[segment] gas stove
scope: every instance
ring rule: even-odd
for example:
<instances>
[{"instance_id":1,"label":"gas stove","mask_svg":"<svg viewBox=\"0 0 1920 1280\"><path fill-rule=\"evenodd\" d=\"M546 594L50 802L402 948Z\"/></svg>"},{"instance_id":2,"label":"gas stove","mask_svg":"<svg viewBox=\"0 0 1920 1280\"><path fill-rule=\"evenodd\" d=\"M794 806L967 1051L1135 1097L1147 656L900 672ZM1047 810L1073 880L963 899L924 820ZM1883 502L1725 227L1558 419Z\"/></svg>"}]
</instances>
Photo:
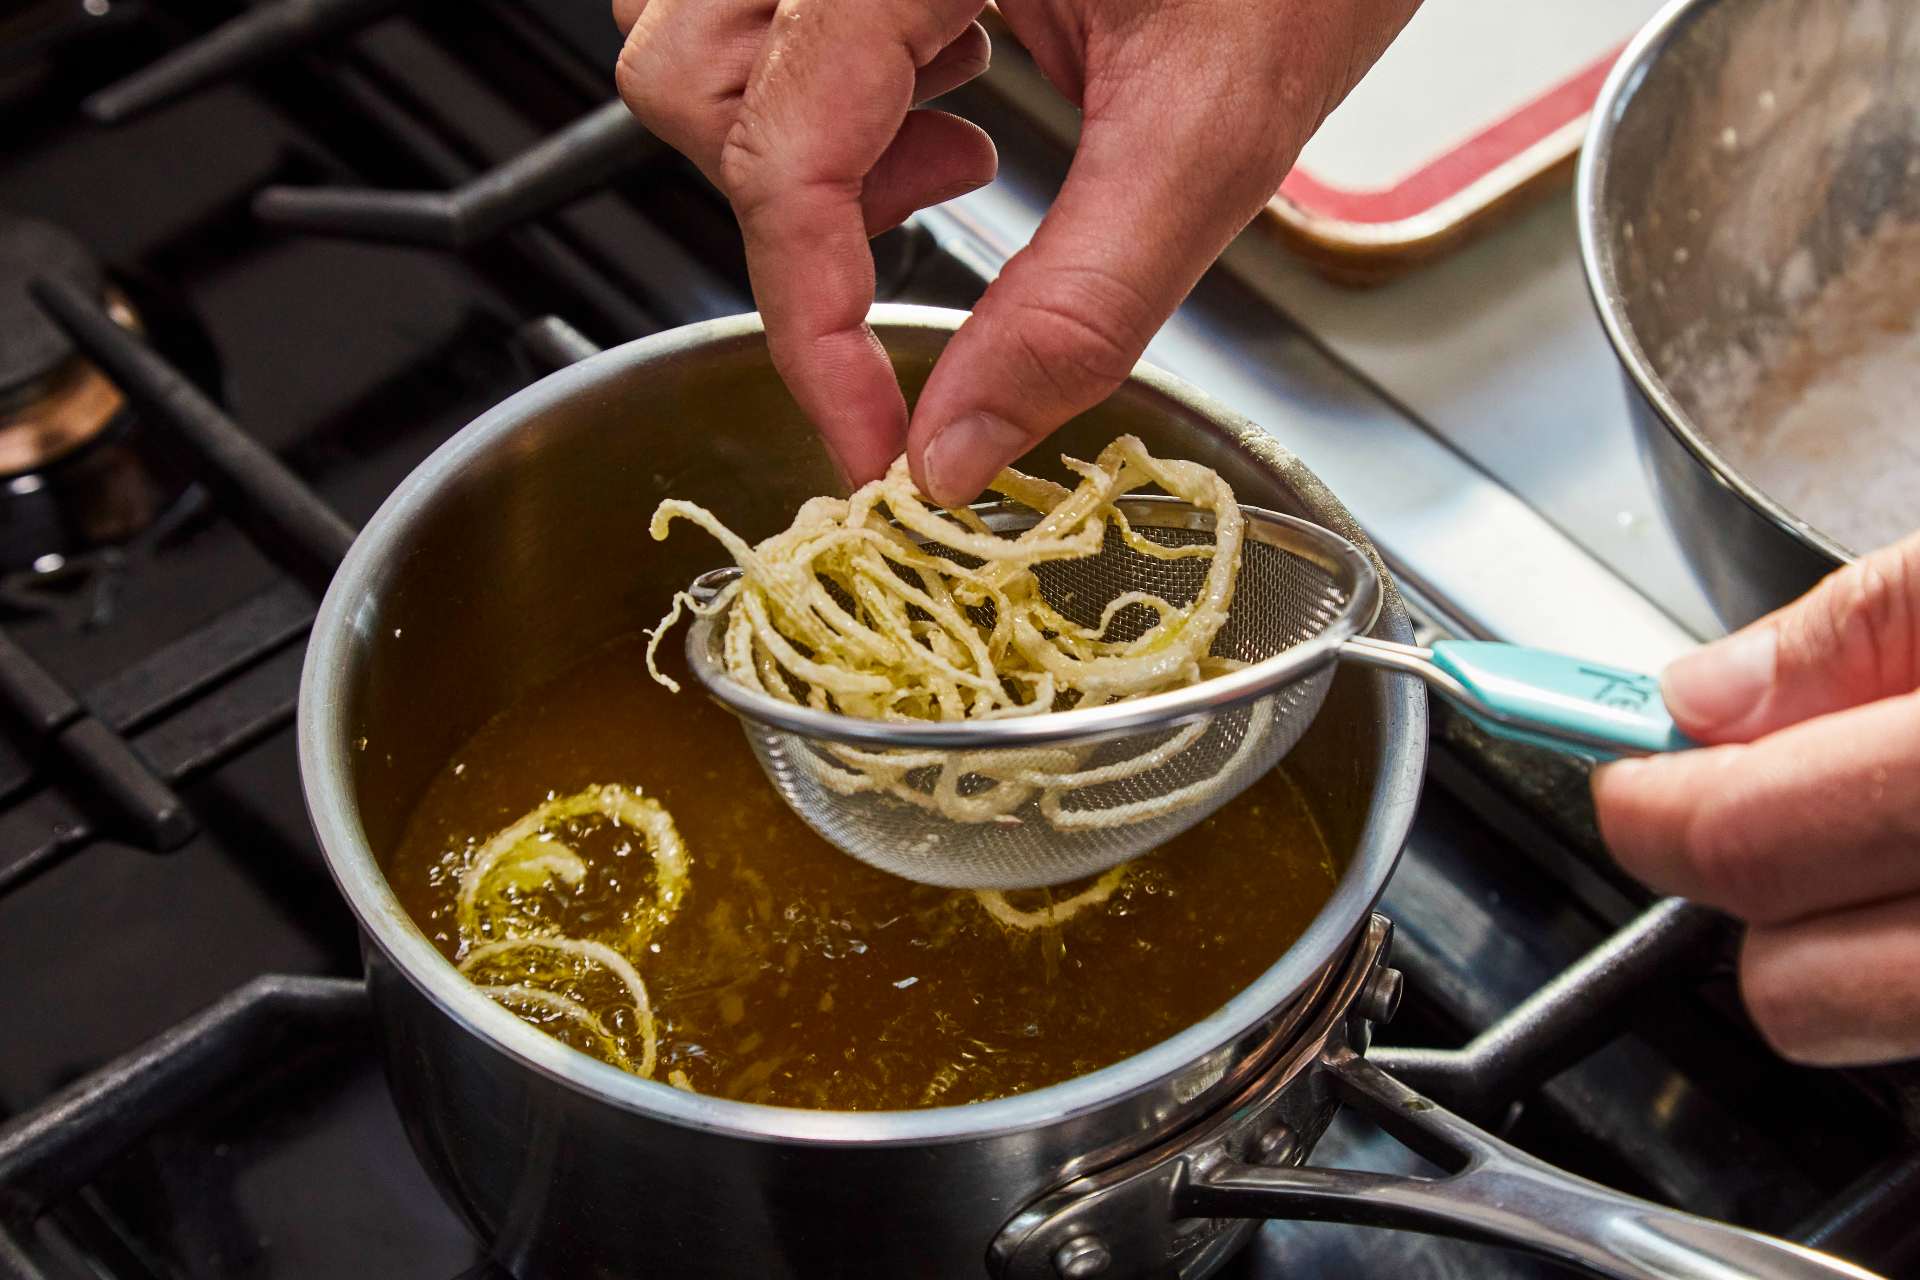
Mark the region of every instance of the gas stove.
<instances>
[{"instance_id":1,"label":"gas stove","mask_svg":"<svg viewBox=\"0 0 1920 1280\"><path fill-rule=\"evenodd\" d=\"M28 0L0 25L0 656L0 1276L498 1276L416 1161L369 1042L356 933L315 852L300 798L291 724L303 640L317 597L356 526L431 449L493 402L600 347L750 306L739 243L723 200L608 99L616 40L600 0L434 6L387 0ZM1491 743L1442 718L1420 820L1386 899L1408 998L1374 1053L1400 1076L1535 1153L1622 1189L1825 1246L1891 1275L1920 1274L1920 1083L1910 1071L1814 1072L1774 1059L1738 1013L1723 922L1683 903L1649 901L1598 849L1577 768ZM1654 667L1709 625L1637 474L1604 340L1584 309L1564 201L1551 201L1444 264L1364 295L1322 283L1269 242L1243 239L1161 334L1150 356L1276 432L1339 492L1384 549L1429 632L1523 640ZM890 233L876 245L883 298L965 308L1028 235L1065 168L1024 58L1007 50L993 74L951 102L1001 140L1003 180ZM1274 1222L1225 1269L1230 1277L1540 1275L1551 1270L1486 1247L1363 1228ZM1419 1162L1359 1120L1341 1119L1315 1161L1412 1170Z\"/></svg>"}]
</instances>

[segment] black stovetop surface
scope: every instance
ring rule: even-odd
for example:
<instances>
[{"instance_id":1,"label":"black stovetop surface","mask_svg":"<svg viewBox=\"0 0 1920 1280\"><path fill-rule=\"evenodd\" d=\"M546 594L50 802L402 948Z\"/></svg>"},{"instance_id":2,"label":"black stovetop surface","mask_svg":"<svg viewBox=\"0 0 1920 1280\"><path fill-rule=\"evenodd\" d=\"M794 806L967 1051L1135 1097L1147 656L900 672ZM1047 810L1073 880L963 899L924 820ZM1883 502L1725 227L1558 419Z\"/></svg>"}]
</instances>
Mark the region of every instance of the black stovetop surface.
<instances>
[{"instance_id":1,"label":"black stovetop surface","mask_svg":"<svg viewBox=\"0 0 1920 1280\"><path fill-rule=\"evenodd\" d=\"M616 42L599 0L547 5L539 20L509 3L386 17L255 74L221 82L111 128L87 120L83 99L233 15L226 3L36 0L0 22L0 215L46 219L80 238L116 277L161 291L197 318L213 357L194 377L252 437L277 453L349 522L363 521L411 466L476 414L544 372L521 326L557 314L600 345L749 305L725 205L676 157L650 152L599 193L461 253L275 230L253 215L255 193L274 184L443 188L510 157L605 99ZM7 863L47 838L45 814L87 810L33 734L0 740L0 1111L26 1114L74 1080L264 974L358 976L359 942L314 849L300 797L290 721L303 618L313 601L199 490L127 547L76 553L0 581L0 626L104 720L156 668L270 617L248 660L138 726L137 745L199 761L179 786L201 834L164 856L101 837L81 842L42 873L10 884ZM347 1017L281 1043L242 1080L119 1151L90 1182L24 1227L0 1184L0 1214L48 1276L452 1277L482 1266L482 1253L413 1158L362 1022ZM1791 1230L1855 1174L1902 1147L1900 1097L1887 1084L1796 1072L1774 1062L1733 1015L1723 975L1647 998L1624 1035L1526 1101L1510 1131L1523 1145L1613 1183L1777 1231ZM1392 1041L1458 1044L1598 940L1640 905L1553 824L1508 804L1500 783L1442 748L1453 781L1431 791L1405 868L1388 895L1414 990ZM1230 1268L1231 1275L1546 1275L1493 1250L1349 1228L1274 1225ZM880 245L884 292L906 300L965 306L982 286L908 229ZM1341 1122L1323 1154L1385 1165L1402 1158L1362 1124ZM0 542L24 535L0 492Z\"/></svg>"}]
</instances>

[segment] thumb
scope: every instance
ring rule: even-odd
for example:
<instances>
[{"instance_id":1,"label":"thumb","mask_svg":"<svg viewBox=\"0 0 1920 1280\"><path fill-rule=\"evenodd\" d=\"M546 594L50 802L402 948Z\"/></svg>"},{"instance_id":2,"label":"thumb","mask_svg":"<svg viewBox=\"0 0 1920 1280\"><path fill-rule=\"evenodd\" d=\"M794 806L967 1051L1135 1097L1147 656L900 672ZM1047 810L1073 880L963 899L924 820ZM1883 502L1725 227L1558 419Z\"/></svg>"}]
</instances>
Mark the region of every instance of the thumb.
<instances>
[{"instance_id":1,"label":"thumb","mask_svg":"<svg viewBox=\"0 0 1920 1280\"><path fill-rule=\"evenodd\" d=\"M995 475L1071 417L1097 404L1127 378L1152 336L1271 191L1272 183L1243 164L1225 176L1194 171L1219 158L1221 147L1186 146L1163 135L1179 125L1156 119L1152 146L1144 145L1146 123L1089 114L1067 179L1030 245L1008 263L937 362L913 414L908 443L909 462L921 490L945 506L971 501Z\"/></svg>"},{"instance_id":2,"label":"thumb","mask_svg":"<svg viewBox=\"0 0 1920 1280\"><path fill-rule=\"evenodd\" d=\"M1920 533L1836 571L1803 598L1736 633L1676 660L1663 675L1664 698L1682 728L1694 737L1711 742L1747 742L1801 721L1920 688Z\"/></svg>"}]
</instances>

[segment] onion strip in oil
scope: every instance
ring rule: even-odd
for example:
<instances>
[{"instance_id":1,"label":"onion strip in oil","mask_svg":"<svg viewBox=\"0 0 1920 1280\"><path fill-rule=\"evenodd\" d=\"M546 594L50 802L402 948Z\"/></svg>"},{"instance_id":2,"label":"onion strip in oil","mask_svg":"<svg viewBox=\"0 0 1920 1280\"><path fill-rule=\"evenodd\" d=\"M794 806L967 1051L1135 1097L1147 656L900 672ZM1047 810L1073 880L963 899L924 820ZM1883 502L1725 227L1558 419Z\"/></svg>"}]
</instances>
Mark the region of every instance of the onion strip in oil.
<instances>
[{"instance_id":1,"label":"onion strip in oil","mask_svg":"<svg viewBox=\"0 0 1920 1280\"><path fill-rule=\"evenodd\" d=\"M523 889L552 880L577 888L587 876L587 865L554 828L570 820L598 815L617 827L636 832L654 863L654 902L642 912L638 903L621 942L637 952L653 932L670 920L685 895L689 871L687 851L668 812L659 803L626 786L602 785L544 802L482 843L460 878L455 900L455 920L464 950L457 967L496 1003L561 1019L594 1039L610 1062L643 1077L652 1077L659 1056L657 1031L647 989L631 959L603 941L570 937L541 924L515 933L509 912L495 905L507 884ZM641 1053L636 1061L619 1036L581 1001L553 988L578 977L537 961L542 952L559 954L576 964L597 966L621 982L635 1018ZM482 981L489 969L506 969L510 982ZM501 962L519 958L511 968Z\"/></svg>"},{"instance_id":2,"label":"onion strip in oil","mask_svg":"<svg viewBox=\"0 0 1920 1280\"><path fill-rule=\"evenodd\" d=\"M992 918L1009 929L1024 932L1060 925L1086 909L1103 904L1122 886L1131 868L1124 865L1108 870L1091 885L1078 893L1036 911L1023 910L1012 905L1002 891L976 890L974 896Z\"/></svg>"},{"instance_id":3,"label":"onion strip in oil","mask_svg":"<svg viewBox=\"0 0 1920 1280\"><path fill-rule=\"evenodd\" d=\"M632 963L614 949L599 942L561 937L537 936L506 939L476 947L461 960L459 970L470 978L491 961L530 950L554 951L578 961L597 965L614 975L626 989L636 1018L642 1053L637 1064L624 1050L617 1037L579 1002L547 987L525 982L481 985L480 989L501 1004L515 999L544 1007L600 1036L623 1061L619 1064L643 1077L651 1077L657 1061L657 1032L647 989Z\"/></svg>"}]
</instances>

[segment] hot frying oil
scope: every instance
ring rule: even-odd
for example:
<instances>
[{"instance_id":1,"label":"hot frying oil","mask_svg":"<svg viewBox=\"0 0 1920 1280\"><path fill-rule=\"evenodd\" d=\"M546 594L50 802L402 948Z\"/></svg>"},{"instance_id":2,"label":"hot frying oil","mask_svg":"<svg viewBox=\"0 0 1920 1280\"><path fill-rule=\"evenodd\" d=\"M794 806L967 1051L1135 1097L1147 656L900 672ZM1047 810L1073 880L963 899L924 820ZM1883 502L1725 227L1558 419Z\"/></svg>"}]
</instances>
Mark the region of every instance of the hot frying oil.
<instances>
[{"instance_id":1,"label":"hot frying oil","mask_svg":"<svg viewBox=\"0 0 1920 1280\"><path fill-rule=\"evenodd\" d=\"M1112 896L1054 925L1022 930L997 920L977 894L917 886L872 869L833 849L791 814L766 782L735 721L692 688L676 696L647 677L640 636L606 647L484 726L430 784L387 868L395 890L418 924L451 960L464 954L455 905L459 878L481 843L549 798L615 782L664 803L682 834L690 863L684 898L666 925L642 934L631 926L653 900L653 865L636 835L595 816L569 824L565 837L589 868L577 886L554 880L513 896L514 920L612 946L630 959L650 997L659 1040L654 1077L722 1097L780 1105L851 1110L907 1108L981 1101L1043 1086L1114 1063L1205 1017L1265 970L1300 934L1330 896L1337 872L1308 805L1283 776L1272 777L1160 851L1133 863ZM607 1026L631 1032L631 1013L616 982L575 994ZM605 1056L601 1040L538 1008L515 1010L583 1051ZM1087 887L1007 894L1006 907L1034 913Z\"/></svg>"}]
</instances>

